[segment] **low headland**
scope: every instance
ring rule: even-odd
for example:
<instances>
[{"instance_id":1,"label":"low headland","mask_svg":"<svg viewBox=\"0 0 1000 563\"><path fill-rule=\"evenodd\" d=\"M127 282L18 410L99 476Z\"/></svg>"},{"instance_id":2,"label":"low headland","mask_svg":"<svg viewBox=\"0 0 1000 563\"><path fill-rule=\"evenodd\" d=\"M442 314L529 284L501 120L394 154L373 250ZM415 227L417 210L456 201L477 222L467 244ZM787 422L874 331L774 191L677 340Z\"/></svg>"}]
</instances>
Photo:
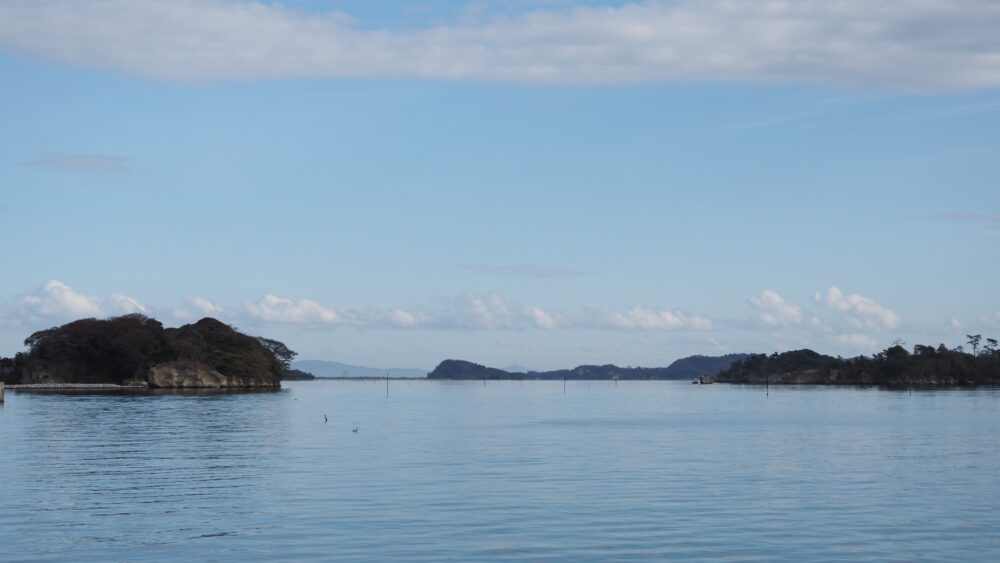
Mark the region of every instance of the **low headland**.
<instances>
[{"instance_id":1,"label":"low headland","mask_svg":"<svg viewBox=\"0 0 1000 563\"><path fill-rule=\"evenodd\" d=\"M485 366L468 361L451 359L443 361L428 375L428 379L477 380L678 380L687 380L706 375L712 376L728 368L735 362L748 357L748 354L729 354L722 356L705 356L697 355L677 360L666 367L621 367L609 364L603 365L583 365L570 369L543 371L514 372Z\"/></svg>"},{"instance_id":2,"label":"low headland","mask_svg":"<svg viewBox=\"0 0 1000 563\"><path fill-rule=\"evenodd\" d=\"M106 319L84 319L34 333L24 341L27 351L10 358L0 358L0 380L13 388L36 389L117 389L278 389L283 378L308 378L309 374L291 372L289 364L296 354L279 341L246 335L218 320L209 317L177 328L164 328L159 321L139 313Z\"/></svg>"},{"instance_id":3,"label":"low headland","mask_svg":"<svg viewBox=\"0 0 1000 563\"><path fill-rule=\"evenodd\" d=\"M724 356L693 356L681 359L664 368L619 367L614 365L584 365L569 369L540 372L511 372L462 360L444 360L428 375L428 379L470 380L692 380L696 382L765 385L821 385L874 386L890 388L932 388L1000 386L1000 351L994 338L983 340L980 335L969 335L970 353L961 346L951 350L942 344L936 347L915 345L912 352L899 343L871 356L848 358L828 356L806 349L770 354L732 354Z\"/></svg>"}]
</instances>

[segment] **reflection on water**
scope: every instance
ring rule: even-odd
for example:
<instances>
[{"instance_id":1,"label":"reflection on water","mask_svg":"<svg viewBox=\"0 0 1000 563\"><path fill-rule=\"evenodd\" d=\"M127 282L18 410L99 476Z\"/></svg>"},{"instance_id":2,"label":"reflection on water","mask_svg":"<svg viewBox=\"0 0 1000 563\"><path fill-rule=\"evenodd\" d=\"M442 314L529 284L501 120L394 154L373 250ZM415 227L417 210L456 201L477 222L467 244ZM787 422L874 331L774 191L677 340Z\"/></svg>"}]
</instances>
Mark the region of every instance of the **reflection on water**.
<instances>
[{"instance_id":1,"label":"reflection on water","mask_svg":"<svg viewBox=\"0 0 1000 563\"><path fill-rule=\"evenodd\" d=\"M383 382L292 382L278 393L38 394L9 391L0 410L0 546L3 560L313 559L538 560L704 558L759 559L997 559L1000 554L1000 447L1000 393L994 390L912 392L819 388L771 388L769 396L754 388L662 382L570 383L564 395L561 382L395 382L387 399Z\"/></svg>"}]
</instances>

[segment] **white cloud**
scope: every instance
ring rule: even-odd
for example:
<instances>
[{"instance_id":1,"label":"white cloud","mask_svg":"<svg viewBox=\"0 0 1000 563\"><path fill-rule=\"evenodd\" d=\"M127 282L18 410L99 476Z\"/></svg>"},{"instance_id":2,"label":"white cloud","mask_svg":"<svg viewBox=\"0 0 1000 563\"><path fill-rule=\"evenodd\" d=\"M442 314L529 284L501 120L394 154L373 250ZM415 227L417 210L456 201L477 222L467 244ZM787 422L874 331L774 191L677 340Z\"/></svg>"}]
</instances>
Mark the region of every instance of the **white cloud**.
<instances>
[{"instance_id":1,"label":"white cloud","mask_svg":"<svg viewBox=\"0 0 1000 563\"><path fill-rule=\"evenodd\" d=\"M46 322L67 321L92 317L101 317L139 313L144 314L148 312L147 307L136 299L119 293L115 293L106 298L85 295L77 291L67 284L58 280L51 280L44 285L22 296L13 304L5 308L10 321L25 322L30 325Z\"/></svg>"},{"instance_id":2,"label":"white cloud","mask_svg":"<svg viewBox=\"0 0 1000 563\"><path fill-rule=\"evenodd\" d=\"M866 0L811 0L785 1L683 0L630 3L615 7L583 7L567 10L536 10L513 17L473 20L412 30L360 29L345 14L314 14L259 2L227 0L0 0L0 48L72 64L167 80L264 79L306 77L372 77L572 83L662 81L811 82L912 90L952 90L992 88L1000 85L1000 6L993 0L902 0L877 4Z\"/></svg>"},{"instance_id":3,"label":"white cloud","mask_svg":"<svg viewBox=\"0 0 1000 563\"><path fill-rule=\"evenodd\" d=\"M252 318L265 321L281 323L330 324L345 321L337 311L325 307L314 301L306 299L292 300L268 294L259 300L245 304L246 313Z\"/></svg>"},{"instance_id":4,"label":"white cloud","mask_svg":"<svg viewBox=\"0 0 1000 563\"><path fill-rule=\"evenodd\" d=\"M196 316L207 316L220 317L226 314L226 309L222 304L199 297L185 299L185 305L171 310L170 315L175 319L181 321L187 321L194 320Z\"/></svg>"},{"instance_id":5,"label":"white cloud","mask_svg":"<svg viewBox=\"0 0 1000 563\"><path fill-rule=\"evenodd\" d=\"M21 314L33 318L56 319L70 319L103 316L98 298L82 295L63 282L56 280L51 280L42 287L22 297L19 302Z\"/></svg>"},{"instance_id":6,"label":"white cloud","mask_svg":"<svg viewBox=\"0 0 1000 563\"><path fill-rule=\"evenodd\" d=\"M641 307L635 307L623 312L611 312L606 314L606 321L608 325L614 328L630 330L673 330L682 329L707 330L713 328L710 320L701 316L688 315L680 311L650 309Z\"/></svg>"},{"instance_id":7,"label":"white cloud","mask_svg":"<svg viewBox=\"0 0 1000 563\"><path fill-rule=\"evenodd\" d=\"M121 294L113 294L110 298L110 308L113 314L121 314L121 315L137 313L143 314L147 313L146 307L141 303L135 299Z\"/></svg>"},{"instance_id":8,"label":"white cloud","mask_svg":"<svg viewBox=\"0 0 1000 563\"><path fill-rule=\"evenodd\" d=\"M866 335L860 334L845 334L836 336L836 341L842 344L858 350L872 350L877 348L878 344L876 340Z\"/></svg>"},{"instance_id":9,"label":"white cloud","mask_svg":"<svg viewBox=\"0 0 1000 563\"><path fill-rule=\"evenodd\" d=\"M830 308L844 313L852 325L858 328L875 328L890 329L898 327L901 320L899 315L892 310L879 304L873 300L855 293L846 295L837 287L831 286L825 293L817 292L814 296L814 300Z\"/></svg>"},{"instance_id":10,"label":"white cloud","mask_svg":"<svg viewBox=\"0 0 1000 563\"><path fill-rule=\"evenodd\" d=\"M557 328L557 321L548 311L536 306L528 306L523 309L525 315L529 317L534 323L538 327L543 329L550 330Z\"/></svg>"},{"instance_id":11,"label":"white cloud","mask_svg":"<svg viewBox=\"0 0 1000 563\"><path fill-rule=\"evenodd\" d=\"M421 322L417 316L408 311L400 309L392 309L389 313L388 317L391 324L398 327L404 328L415 327Z\"/></svg>"},{"instance_id":12,"label":"white cloud","mask_svg":"<svg viewBox=\"0 0 1000 563\"><path fill-rule=\"evenodd\" d=\"M510 328L515 325L515 317L507 303L496 293L483 296L466 295L456 300L456 307L454 311L446 312L441 320L443 325L454 324L461 327L487 329Z\"/></svg>"},{"instance_id":13,"label":"white cloud","mask_svg":"<svg viewBox=\"0 0 1000 563\"><path fill-rule=\"evenodd\" d=\"M623 312L583 312L575 315L557 312L535 305L522 305L508 301L496 293L483 294L465 294L450 300L434 302L425 307L405 309L400 308L334 309L308 299L293 300L268 294L256 301L245 303L243 313L249 320L266 322L378 328L479 331L541 329L546 330L568 329L663 330L709 330L714 327L710 320L702 316L688 314L681 311L636 307ZM182 321L191 317L189 308L174 310L174 316Z\"/></svg>"},{"instance_id":14,"label":"white cloud","mask_svg":"<svg viewBox=\"0 0 1000 563\"><path fill-rule=\"evenodd\" d=\"M768 327L780 327L798 325L802 323L803 313L799 305L786 301L782 296L773 290L766 289L761 291L758 297L750 299L750 303L759 310L758 321ZM815 326L815 322L811 323Z\"/></svg>"},{"instance_id":15,"label":"white cloud","mask_svg":"<svg viewBox=\"0 0 1000 563\"><path fill-rule=\"evenodd\" d=\"M202 313L206 315L219 315L225 313L225 308L220 304L199 297L195 297L188 300L188 304Z\"/></svg>"}]
</instances>

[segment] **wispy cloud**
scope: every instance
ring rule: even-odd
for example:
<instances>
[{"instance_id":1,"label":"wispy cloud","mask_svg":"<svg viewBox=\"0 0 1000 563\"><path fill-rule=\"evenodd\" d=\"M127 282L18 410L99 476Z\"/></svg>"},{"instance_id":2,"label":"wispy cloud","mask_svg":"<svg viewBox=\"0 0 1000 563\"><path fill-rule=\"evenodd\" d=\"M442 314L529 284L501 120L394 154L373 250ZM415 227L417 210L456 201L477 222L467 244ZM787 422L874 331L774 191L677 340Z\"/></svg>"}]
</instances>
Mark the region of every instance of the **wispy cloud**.
<instances>
[{"instance_id":1,"label":"wispy cloud","mask_svg":"<svg viewBox=\"0 0 1000 563\"><path fill-rule=\"evenodd\" d=\"M638 331L698 331L711 330L714 326L709 318L679 310L648 307L634 307L621 311L588 309L576 311L558 311L535 304L523 304L510 301L495 293L481 294L463 294L450 299L433 301L427 304L401 308L341 308L328 306L309 299L292 299L268 295L256 301L246 303L243 310L244 318L253 322L295 324L321 326L350 326L365 328L483 331L540 329L547 330L584 329Z\"/></svg>"},{"instance_id":2,"label":"wispy cloud","mask_svg":"<svg viewBox=\"0 0 1000 563\"><path fill-rule=\"evenodd\" d=\"M930 219L955 222L976 224L993 227L1000 227L1000 213L962 212L949 213L932 214L924 216Z\"/></svg>"},{"instance_id":3,"label":"wispy cloud","mask_svg":"<svg viewBox=\"0 0 1000 563\"><path fill-rule=\"evenodd\" d=\"M667 81L800 82L924 91L983 89L1000 86L1000 6L994 0L901 0L890 3L850 0L747 1L717 0L652 1L604 7L544 8L502 17L465 17L456 23L412 30L363 29L343 13L314 14L269 3L223 0L0 0L0 47L74 65L118 71L160 80L231 80L312 77L372 77L502 81L538 83L605 83Z\"/></svg>"},{"instance_id":4,"label":"wispy cloud","mask_svg":"<svg viewBox=\"0 0 1000 563\"><path fill-rule=\"evenodd\" d=\"M772 330L775 338L784 339L791 338L798 341L797 346L814 346L840 348L846 352L873 351L879 346L879 334L902 327L902 317L895 311L868 297L855 293L846 294L837 286L830 286L826 291L814 292L812 307L803 306L787 299L774 290L762 290L758 296L748 301L755 310L755 326ZM791 341L785 341L782 346L787 349Z\"/></svg>"},{"instance_id":5,"label":"wispy cloud","mask_svg":"<svg viewBox=\"0 0 1000 563\"><path fill-rule=\"evenodd\" d=\"M568 277L584 275L586 273L574 268L532 265L528 264L521 265L463 265L462 268L469 271L482 274L502 276L535 278L558 277Z\"/></svg>"},{"instance_id":6,"label":"wispy cloud","mask_svg":"<svg viewBox=\"0 0 1000 563\"><path fill-rule=\"evenodd\" d=\"M228 312L222 304L199 297L193 297L186 300L184 306L172 309L170 313L173 318L182 321L187 321L193 319L198 315L205 316L211 316L223 318L228 317Z\"/></svg>"},{"instance_id":7,"label":"wispy cloud","mask_svg":"<svg viewBox=\"0 0 1000 563\"><path fill-rule=\"evenodd\" d=\"M774 290L765 289L756 297L749 300L750 304L758 310L757 320L762 324L770 327L801 325L804 317L802 309L799 305L789 302Z\"/></svg>"},{"instance_id":8,"label":"wispy cloud","mask_svg":"<svg viewBox=\"0 0 1000 563\"><path fill-rule=\"evenodd\" d=\"M691 315L679 310L655 309L640 307L635 307L623 312L609 312L605 316L607 326L619 329L632 330L678 330L682 329L701 330L708 330L713 327L712 322L707 318L696 315Z\"/></svg>"},{"instance_id":9,"label":"wispy cloud","mask_svg":"<svg viewBox=\"0 0 1000 563\"><path fill-rule=\"evenodd\" d=\"M8 321L23 322L32 325L73 320L80 318L106 316L148 312L146 306L134 298L122 294L116 293L104 298L86 295L59 280L51 280L45 284L23 295L12 304L3 308L8 310L6 316Z\"/></svg>"},{"instance_id":10,"label":"wispy cloud","mask_svg":"<svg viewBox=\"0 0 1000 563\"><path fill-rule=\"evenodd\" d=\"M893 329L899 327L901 320L900 315L891 309L880 304L872 299L856 293L846 294L836 286L831 286L825 292L816 292L814 296L815 301L833 310L842 312L847 318L849 323L856 328L883 329Z\"/></svg>"},{"instance_id":11,"label":"wispy cloud","mask_svg":"<svg viewBox=\"0 0 1000 563\"><path fill-rule=\"evenodd\" d=\"M852 349L867 351L873 350L878 347L878 342L873 338L867 335L861 334L843 334L835 337L835 341Z\"/></svg>"},{"instance_id":12,"label":"wispy cloud","mask_svg":"<svg viewBox=\"0 0 1000 563\"><path fill-rule=\"evenodd\" d=\"M33 166L51 171L101 175L115 175L127 172L129 165L129 159L119 156L100 154L47 154L29 162Z\"/></svg>"},{"instance_id":13,"label":"wispy cloud","mask_svg":"<svg viewBox=\"0 0 1000 563\"><path fill-rule=\"evenodd\" d=\"M301 324L339 324L347 322L349 318L345 315L335 310L324 306L315 301L307 299L288 299L269 294L256 301L245 303L246 312L250 317L270 322Z\"/></svg>"}]
</instances>

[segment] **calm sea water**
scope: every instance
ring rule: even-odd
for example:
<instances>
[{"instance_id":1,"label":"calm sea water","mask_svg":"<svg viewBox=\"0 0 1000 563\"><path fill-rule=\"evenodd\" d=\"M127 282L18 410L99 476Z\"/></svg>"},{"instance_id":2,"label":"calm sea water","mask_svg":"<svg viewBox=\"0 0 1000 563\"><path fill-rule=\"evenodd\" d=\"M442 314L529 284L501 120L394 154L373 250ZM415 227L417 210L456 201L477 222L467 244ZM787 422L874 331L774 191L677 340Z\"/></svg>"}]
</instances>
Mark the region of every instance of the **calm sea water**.
<instances>
[{"instance_id":1,"label":"calm sea water","mask_svg":"<svg viewBox=\"0 0 1000 563\"><path fill-rule=\"evenodd\" d=\"M564 393L562 382L391 382L388 398L384 382L291 382L278 394L50 395L9 391L0 412L0 560L354 560L561 561L689 558L743 560L1000 560L1000 390L909 392L839 388L760 388L663 382L569 382Z\"/></svg>"}]
</instances>

